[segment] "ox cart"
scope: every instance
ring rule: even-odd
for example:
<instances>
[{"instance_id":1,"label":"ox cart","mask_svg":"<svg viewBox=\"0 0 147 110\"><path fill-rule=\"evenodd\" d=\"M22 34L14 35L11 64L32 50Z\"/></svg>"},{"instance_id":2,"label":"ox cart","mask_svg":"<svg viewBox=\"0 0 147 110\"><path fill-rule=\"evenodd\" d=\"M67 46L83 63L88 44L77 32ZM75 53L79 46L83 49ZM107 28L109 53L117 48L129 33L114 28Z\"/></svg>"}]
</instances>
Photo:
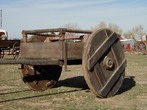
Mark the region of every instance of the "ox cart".
<instances>
[{"instance_id":1,"label":"ox cart","mask_svg":"<svg viewBox=\"0 0 147 110\"><path fill-rule=\"evenodd\" d=\"M63 64L66 71L68 62L72 61L81 60L82 64L83 74L87 84L91 90L96 96L105 98L115 95L120 88L124 79L126 63L126 59L123 50L123 48L119 40L120 35L108 29L102 29L94 31L88 30L67 29L65 28L57 28L53 29L29 30L22 30L23 41L20 45L20 50L19 57L15 59L1 59L0 64L21 64L22 74L21 73L22 79L31 89L39 91L43 91L54 86L57 82L61 74ZM45 42L37 42L29 41L28 37L31 35L35 35L39 36L43 38L45 37L47 38Z\"/></svg>"},{"instance_id":2,"label":"ox cart","mask_svg":"<svg viewBox=\"0 0 147 110\"><path fill-rule=\"evenodd\" d=\"M19 50L20 40L0 40L0 58L4 58L4 56L6 53L10 55L13 55L13 58L16 58L18 56L19 52Z\"/></svg>"}]
</instances>

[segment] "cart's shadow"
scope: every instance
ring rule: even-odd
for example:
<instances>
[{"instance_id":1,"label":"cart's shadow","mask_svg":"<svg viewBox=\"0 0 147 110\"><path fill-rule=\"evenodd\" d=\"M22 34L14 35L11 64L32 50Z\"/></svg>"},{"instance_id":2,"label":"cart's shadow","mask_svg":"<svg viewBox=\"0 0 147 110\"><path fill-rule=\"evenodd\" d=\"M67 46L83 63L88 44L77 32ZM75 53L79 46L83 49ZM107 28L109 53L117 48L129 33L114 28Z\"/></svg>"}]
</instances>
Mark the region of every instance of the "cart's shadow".
<instances>
[{"instance_id":1,"label":"cart's shadow","mask_svg":"<svg viewBox=\"0 0 147 110\"><path fill-rule=\"evenodd\" d=\"M126 76L124 80L122 85L117 94L121 94L129 90L136 85L136 82L134 80L135 76Z\"/></svg>"},{"instance_id":2,"label":"cart's shadow","mask_svg":"<svg viewBox=\"0 0 147 110\"><path fill-rule=\"evenodd\" d=\"M12 94L23 93L29 91L33 91L31 89L27 89L25 90L21 90L9 92L0 93L0 97L2 95L6 95L9 94L7 95Z\"/></svg>"},{"instance_id":3,"label":"cart's shadow","mask_svg":"<svg viewBox=\"0 0 147 110\"><path fill-rule=\"evenodd\" d=\"M88 89L89 92L89 90L87 85L83 77L81 76L77 77L75 77L59 81L54 88L60 87L62 86L71 87L75 87L74 89L70 90L66 90L59 92L49 93L37 95L28 96L30 95L23 97L15 98L3 100L0 100L0 104L3 103L14 101L29 99L41 97L55 95L61 94L74 92L81 91L87 89ZM24 94L26 92L30 92L34 90L28 89L24 90L20 90L11 92L0 93L0 97L1 95L5 95L16 94L16 95L20 93Z\"/></svg>"},{"instance_id":4,"label":"cart's shadow","mask_svg":"<svg viewBox=\"0 0 147 110\"><path fill-rule=\"evenodd\" d=\"M69 78L62 80L61 80L56 84L55 88L58 87L64 86L67 87L81 88L82 90L86 90L86 93L88 91L89 92L90 91L88 86L87 85L83 76L78 76L76 77ZM135 83L134 78L136 77L132 76L126 76L123 81L123 83L121 87L117 93L118 94L116 95L121 94L129 90L136 85L136 81Z\"/></svg>"},{"instance_id":5,"label":"cart's shadow","mask_svg":"<svg viewBox=\"0 0 147 110\"><path fill-rule=\"evenodd\" d=\"M63 86L66 87L80 88L83 90L89 90L89 88L86 83L84 77L85 76L75 76L77 77L73 77L62 80L59 80L55 86L55 88Z\"/></svg>"},{"instance_id":6,"label":"cart's shadow","mask_svg":"<svg viewBox=\"0 0 147 110\"><path fill-rule=\"evenodd\" d=\"M17 98L9 99L5 100L1 100L0 103L2 103L14 101L23 100L28 99L41 97L53 95L62 94L67 93L80 91L85 90L83 91L88 92L90 91L85 81L83 76L79 76L70 78L62 80L61 80L56 84L55 88L63 86L68 87L74 87L75 89L73 90L67 90L59 92L51 93L47 94L43 94L39 95L28 96ZM122 86L118 92L117 95L120 94L121 94L129 90L133 87L135 86L134 76L128 76L130 77L125 77L124 81L123 82ZM22 92L22 94L27 91L33 91L29 89L26 90L18 91L4 93L0 93L0 95L15 94ZM76 89L77 88L82 88L80 89Z\"/></svg>"},{"instance_id":7,"label":"cart's shadow","mask_svg":"<svg viewBox=\"0 0 147 110\"><path fill-rule=\"evenodd\" d=\"M58 92L45 94L38 95L28 96L16 98L9 99L3 100L0 101L0 104L3 103L14 101L25 100L26 99L30 99L42 97L46 96L47 97L48 96L61 94L73 92L81 91L82 90L77 90L73 89L75 90L69 90ZM24 92L22 91L16 91L16 93L20 92ZM27 91L27 90L23 90L26 91ZM7 94L9 94L8 92ZM29 91L30 90L28 90L28 91Z\"/></svg>"}]
</instances>

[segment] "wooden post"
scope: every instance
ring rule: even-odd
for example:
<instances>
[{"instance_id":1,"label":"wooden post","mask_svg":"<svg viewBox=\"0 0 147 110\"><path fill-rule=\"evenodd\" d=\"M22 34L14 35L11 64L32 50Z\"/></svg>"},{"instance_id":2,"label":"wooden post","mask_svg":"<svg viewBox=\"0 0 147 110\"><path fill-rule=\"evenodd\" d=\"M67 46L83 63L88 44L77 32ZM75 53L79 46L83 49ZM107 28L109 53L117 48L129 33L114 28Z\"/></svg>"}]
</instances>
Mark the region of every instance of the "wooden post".
<instances>
[{"instance_id":1,"label":"wooden post","mask_svg":"<svg viewBox=\"0 0 147 110\"><path fill-rule=\"evenodd\" d=\"M64 56L63 55L64 58L64 70L67 71L67 43L63 41L62 40L63 44L63 50L64 54L63 52Z\"/></svg>"},{"instance_id":2,"label":"wooden post","mask_svg":"<svg viewBox=\"0 0 147 110\"><path fill-rule=\"evenodd\" d=\"M27 34L23 32L22 34L23 36L23 42L25 42L26 44L27 40Z\"/></svg>"}]
</instances>

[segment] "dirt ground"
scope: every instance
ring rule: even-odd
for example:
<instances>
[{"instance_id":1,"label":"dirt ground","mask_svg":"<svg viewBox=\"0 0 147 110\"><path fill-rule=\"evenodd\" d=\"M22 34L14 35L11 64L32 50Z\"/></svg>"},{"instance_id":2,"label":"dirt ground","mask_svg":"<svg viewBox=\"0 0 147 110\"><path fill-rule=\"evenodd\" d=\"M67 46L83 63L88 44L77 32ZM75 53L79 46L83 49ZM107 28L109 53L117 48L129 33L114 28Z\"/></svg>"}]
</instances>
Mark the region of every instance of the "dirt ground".
<instances>
[{"instance_id":1,"label":"dirt ground","mask_svg":"<svg viewBox=\"0 0 147 110\"><path fill-rule=\"evenodd\" d=\"M130 53L126 53L127 62L126 75L122 86L120 90L114 97L102 99L96 97L88 88L83 76L81 65L69 65L68 67L68 71L63 70L59 81L54 88L41 92L34 91L30 89L25 85L21 79L21 70L19 69L20 65L0 65L0 110L146 110L147 108L147 55L139 55Z\"/></svg>"}]
</instances>

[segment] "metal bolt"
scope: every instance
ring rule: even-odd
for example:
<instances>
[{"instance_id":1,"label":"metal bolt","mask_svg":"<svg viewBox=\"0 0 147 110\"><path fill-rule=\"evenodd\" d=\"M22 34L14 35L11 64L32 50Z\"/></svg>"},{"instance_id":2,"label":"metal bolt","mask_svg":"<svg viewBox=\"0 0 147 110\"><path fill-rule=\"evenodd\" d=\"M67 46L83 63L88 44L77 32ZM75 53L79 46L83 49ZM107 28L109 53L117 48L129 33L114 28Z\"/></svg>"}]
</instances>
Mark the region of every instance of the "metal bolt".
<instances>
[{"instance_id":1,"label":"metal bolt","mask_svg":"<svg viewBox=\"0 0 147 110\"><path fill-rule=\"evenodd\" d=\"M103 62L105 67L107 68L105 69L111 69L112 68L114 63L112 58L111 58L107 56L105 57Z\"/></svg>"}]
</instances>

